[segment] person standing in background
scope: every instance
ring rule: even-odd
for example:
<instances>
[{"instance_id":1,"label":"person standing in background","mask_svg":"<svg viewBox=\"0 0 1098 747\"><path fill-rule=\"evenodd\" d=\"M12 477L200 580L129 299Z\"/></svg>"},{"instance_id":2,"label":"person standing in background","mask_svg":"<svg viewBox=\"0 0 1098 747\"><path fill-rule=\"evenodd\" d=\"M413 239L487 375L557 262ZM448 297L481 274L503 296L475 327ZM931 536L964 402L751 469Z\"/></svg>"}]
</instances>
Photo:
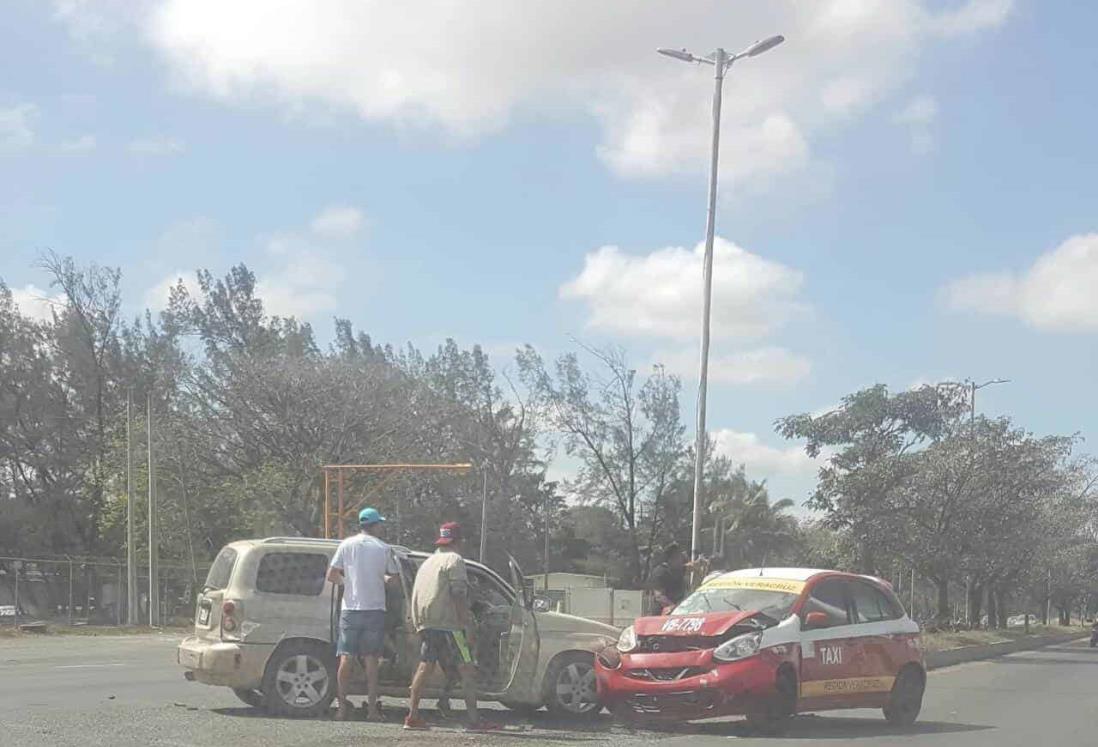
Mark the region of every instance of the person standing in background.
<instances>
[{"instance_id":1,"label":"person standing in background","mask_svg":"<svg viewBox=\"0 0 1098 747\"><path fill-rule=\"evenodd\" d=\"M337 647L339 665L337 673L338 699L337 720L348 720L352 713L347 694L354 658L362 657L367 676L368 706L367 719L381 721L382 715L378 706L378 678L379 656L384 648L386 601L385 585L390 578L399 574L399 567L391 547L377 536L385 520L375 508L364 508L359 515L361 532L342 541L332 558L327 576L331 583L344 586Z\"/></svg>"}]
</instances>

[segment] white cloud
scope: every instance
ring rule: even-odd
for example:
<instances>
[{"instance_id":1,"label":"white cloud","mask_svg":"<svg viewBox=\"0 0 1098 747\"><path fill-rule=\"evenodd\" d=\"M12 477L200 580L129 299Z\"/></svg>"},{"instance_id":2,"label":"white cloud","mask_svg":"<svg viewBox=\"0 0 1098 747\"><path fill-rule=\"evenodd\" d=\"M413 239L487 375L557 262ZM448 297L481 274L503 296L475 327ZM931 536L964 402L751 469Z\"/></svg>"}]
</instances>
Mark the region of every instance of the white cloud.
<instances>
[{"instance_id":1,"label":"white cloud","mask_svg":"<svg viewBox=\"0 0 1098 747\"><path fill-rule=\"evenodd\" d=\"M0 108L0 154L20 152L27 149L33 145L36 139L33 124L38 115L39 111L35 105L27 103L21 103L5 108Z\"/></svg>"},{"instance_id":2,"label":"white cloud","mask_svg":"<svg viewBox=\"0 0 1098 747\"><path fill-rule=\"evenodd\" d=\"M690 339L698 334L701 306L703 243L691 250L681 247L668 247L640 256L626 254L615 246L605 246L587 255L581 273L560 288L560 297L585 301L590 311L589 325L594 328L625 334ZM719 237L714 246L712 333L714 337L758 337L771 331L805 307L797 298L803 280L801 272L753 254Z\"/></svg>"},{"instance_id":3,"label":"white cloud","mask_svg":"<svg viewBox=\"0 0 1098 747\"><path fill-rule=\"evenodd\" d=\"M158 311L167 308L170 297L170 290L182 282L191 298L198 298L201 291L195 272L189 272L178 270L170 274L151 288L146 291L144 299L146 307L154 311Z\"/></svg>"},{"instance_id":4,"label":"white cloud","mask_svg":"<svg viewBox=\"0 0 1098 747\"><path fill-rule=\"evenodd\" d=\"M932 19L931 29L943 36L953 36L966 34L1000 26L1007 20L1013 10L1014 0L969 0L956 8L942 12Z\"/></svg>"},{"instance_id":5,"label":"white cloud","mask_svg":"<svg viewBox=\"0 0 1098 747\"><path fill-rule=\"evenodd\" d=\"M285 258L285 263L275 270L257 274L257 295L262 299L265 311L272 315L307 319L321 313L331 313L338 307L335 292L342 283L343 274L338 265L332 261L321 251L305 247L288 249L284 244L286 237L273 238L269 251Z\"/></svg>"},{"instance_id":6,"label":"white cloud","mask_svg":"<svg viewBox=\"0 0 1098 747\"><path fill-rule=\"evenodd\" d=\"M710 382L737 385L775 384L788 386L804 380L811 373L811 361L782 347L766 347L710 357L708 378ZM661 355L657 359L670 371L690 381L697 379L699 364L699 351L686 349Z\"/></svg>"},{"instance_id":7,"label":"white cloud","mask_svg":"<svg viewBox=\"0 0 1098 747\"><path fill-rule=\"evenodd\" d=\"M264 2L260 0L155 0L135 23L167 62L178 79L195 91L233 103L264 98L295 112L321 109L350 110L367 120L463 137L499 131L517 116L592 116L603 128L598 154L611 168L628 177L696 173L708 160L710 76L700 69L654 55L656 46L685 46L704 54L720 43L745 46L758 37L781 31L790 41L764 57L736 62L726 86L722 169L727 179L758 184L812 163L812 141L840 120L849 120L895 92L916 74L920 55L943 37L976 33L1005 23L1012 5L1005 0L957 0L945 11L936 0L759 0L736 3L708 3L685 11L680 0L653 0L628 6L582 0L485 0L474 7L442 0L389 3L349 0ZM67 14L82 28L104 26L85 1L62 0L82 12Z\"/></svg>"},{"instance_id":8,"label":"white cloud","mask_svg":"<svg viewBox=\"0 0 1098 747\"><path fill-rule=\"evenodd\" d=\"M791 446L783 448L771 446L762 442L756 434L736 431L729 429L720 429L712 433L714 449L737 464L743 464L748 474L757 479L775 475L808 477L815 476L824 459L814 459L808 456L801 447Z\"/></svg>"},{"instance_id":9,"label":"white cloud","mask_svg":"<svg viewBox=\"0 0 1098 747\"><path fill-rule=\"evenodd\" d=\"M64 305L65 299L62 294L51 295L46 291L32 284L28 284L22 288L11 288L13 300L21 313L25 316L38 321L51 321L53 308Z\"/></svg>"},{"instance_id":10,"label":"white cloud","mask_svg":"<svg viewBox=\"0 0 1098 747\"><path fill-rule=\"evenodd\" d=\"M914 153L921 155L928 153L934 148L934 140L932 127L937 118L939 111L937 101L930 95L920 95L909 101L907 105L896 114L894 118L895 123L908 127L910 135L911 148Z\"/></svg>"},{"instance_id":11,"label":"white cloud","mask_svg":"<svg viewBox=\"0 0 1098 747\"><path fill-rule=\"evenodd\" d=\"M928 125L934 122L938 113L938 106L936 101L932 96L922 95L914 98L897 114L895 119L898 123L916 125Z\"/></svg>"},{"instance_id":12,"label":"white cloud","mask_svg":"<svg viewBox=\"0 0 1098 747\"><path fill-rule=\"evenodd\" d=\"M61 142L59 148L61 152L72 154L86 153L95 150L97 143L96 137L90 134L86 134L74 139Z\"/></svg>"},{"instance_id":13,"label":"white cloud","mask_svg":"<svg viewBox=\"0 0 1098 747\"><path fill-rule=\"evenodd\" d=\"M942 289L942 297L946 305L954 310L1015 317L1034 328L1052 331L1098 331L1098 232L1072 236L1052 250L1041 255L1030 268L1020 273L1005 271L971 275L951 282Z\"/></svg>"},{"instance_id":14,"label":"white cloud","mask_svg":"<svg viewBox=\"0 0 1098 747\"><path fill-rule=\"evenodd\" d=\"M337 206L328 207L315 217L311 224L312 231L319 236L332 239L344 239L352 237L360 231L364 223L364 216L361 210L350 206Z\"/></svg>"},{"instance_id":15,"label":"white cloud","mask_svg":"<svg viewBox=\"0 0 1098 747\"><path fill-rule=\"evenodd\" d=\"M132 140L127 147L130 153L134 155L156 157L177 155L182 153L185 149L184 143L177 138L165 136L154 136Z\"/></svg>"}]
</instances>

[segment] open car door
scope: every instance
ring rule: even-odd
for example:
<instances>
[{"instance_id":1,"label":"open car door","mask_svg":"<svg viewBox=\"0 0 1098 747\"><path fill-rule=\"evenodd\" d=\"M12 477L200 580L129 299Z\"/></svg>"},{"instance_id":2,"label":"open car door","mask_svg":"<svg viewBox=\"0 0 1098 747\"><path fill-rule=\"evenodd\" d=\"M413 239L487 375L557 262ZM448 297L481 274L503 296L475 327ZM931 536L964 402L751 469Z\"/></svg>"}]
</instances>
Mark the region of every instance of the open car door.
<instances>
[{"instance_id":1,"label":"open car door","mask_svg":"<svg viewBox=\"0 0 1098 747\"><path fill-rule=\"evenodd\" d=\"M536 675L540 642L536 619L533 610L533 594L527 585L521 569L513 557L508 556L511 585L516 593L515 602L512 607L510 632L506 636L501 649L501 672L506 673L501 693L516 690L523 690L529 687L528 678Z\"/></svg>"}]
</instances>

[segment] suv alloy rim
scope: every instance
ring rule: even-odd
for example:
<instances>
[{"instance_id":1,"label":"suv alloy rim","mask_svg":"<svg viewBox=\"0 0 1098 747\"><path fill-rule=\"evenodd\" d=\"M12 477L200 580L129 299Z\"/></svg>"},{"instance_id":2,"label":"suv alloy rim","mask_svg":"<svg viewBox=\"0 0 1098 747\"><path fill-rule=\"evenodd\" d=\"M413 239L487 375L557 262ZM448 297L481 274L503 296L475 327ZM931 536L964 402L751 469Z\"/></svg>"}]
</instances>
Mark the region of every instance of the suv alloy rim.
<instances>
[{"instance_id":1,"label":"suv alloy rim","mask_svg":"<svg viewBox=\"0 0 1098 747\"><path fill-rule=\"evenodd\" d=\"M556 686L556 696L559 703L570 712L578 714L584 714L589 712L597 706L596 686L596 677L593 665L589 663L573 662L562 668L558 676Z\"/></svg>"},{"instance_id":2,"label":"suv alloy rim","mask_svg":"<svg viewBox=\"0 0 1098 747\"><path fill-rule=\"evenodd\" d=\"M314 656L307 654L298 654L287 658L282 662L277 673L276 681L279 697L290 706L297 708L308 708L320 702L327 692L329 685L328 673L323 663Z\"/></svg>"}]
</instances>

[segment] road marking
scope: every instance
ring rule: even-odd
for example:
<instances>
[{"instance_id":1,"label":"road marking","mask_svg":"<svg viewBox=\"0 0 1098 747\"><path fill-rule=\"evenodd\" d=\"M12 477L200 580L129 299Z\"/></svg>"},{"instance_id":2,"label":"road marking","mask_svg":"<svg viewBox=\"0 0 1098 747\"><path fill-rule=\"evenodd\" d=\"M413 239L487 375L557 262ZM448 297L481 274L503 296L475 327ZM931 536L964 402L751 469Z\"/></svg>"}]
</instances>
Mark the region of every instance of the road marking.
<instances>
[{"instance_id":1,"label":"road marking","mask_svg":"<svg viewBox=\"0 0 1098 747\"><path fill-rule=\"evenodd\" d=\"M112 667L124 667L129 666L125 663L98 663L96 664L66 665L61 665L53 667L55 669L76 669L89 668Z\"/></svg>"}]
</instances>

